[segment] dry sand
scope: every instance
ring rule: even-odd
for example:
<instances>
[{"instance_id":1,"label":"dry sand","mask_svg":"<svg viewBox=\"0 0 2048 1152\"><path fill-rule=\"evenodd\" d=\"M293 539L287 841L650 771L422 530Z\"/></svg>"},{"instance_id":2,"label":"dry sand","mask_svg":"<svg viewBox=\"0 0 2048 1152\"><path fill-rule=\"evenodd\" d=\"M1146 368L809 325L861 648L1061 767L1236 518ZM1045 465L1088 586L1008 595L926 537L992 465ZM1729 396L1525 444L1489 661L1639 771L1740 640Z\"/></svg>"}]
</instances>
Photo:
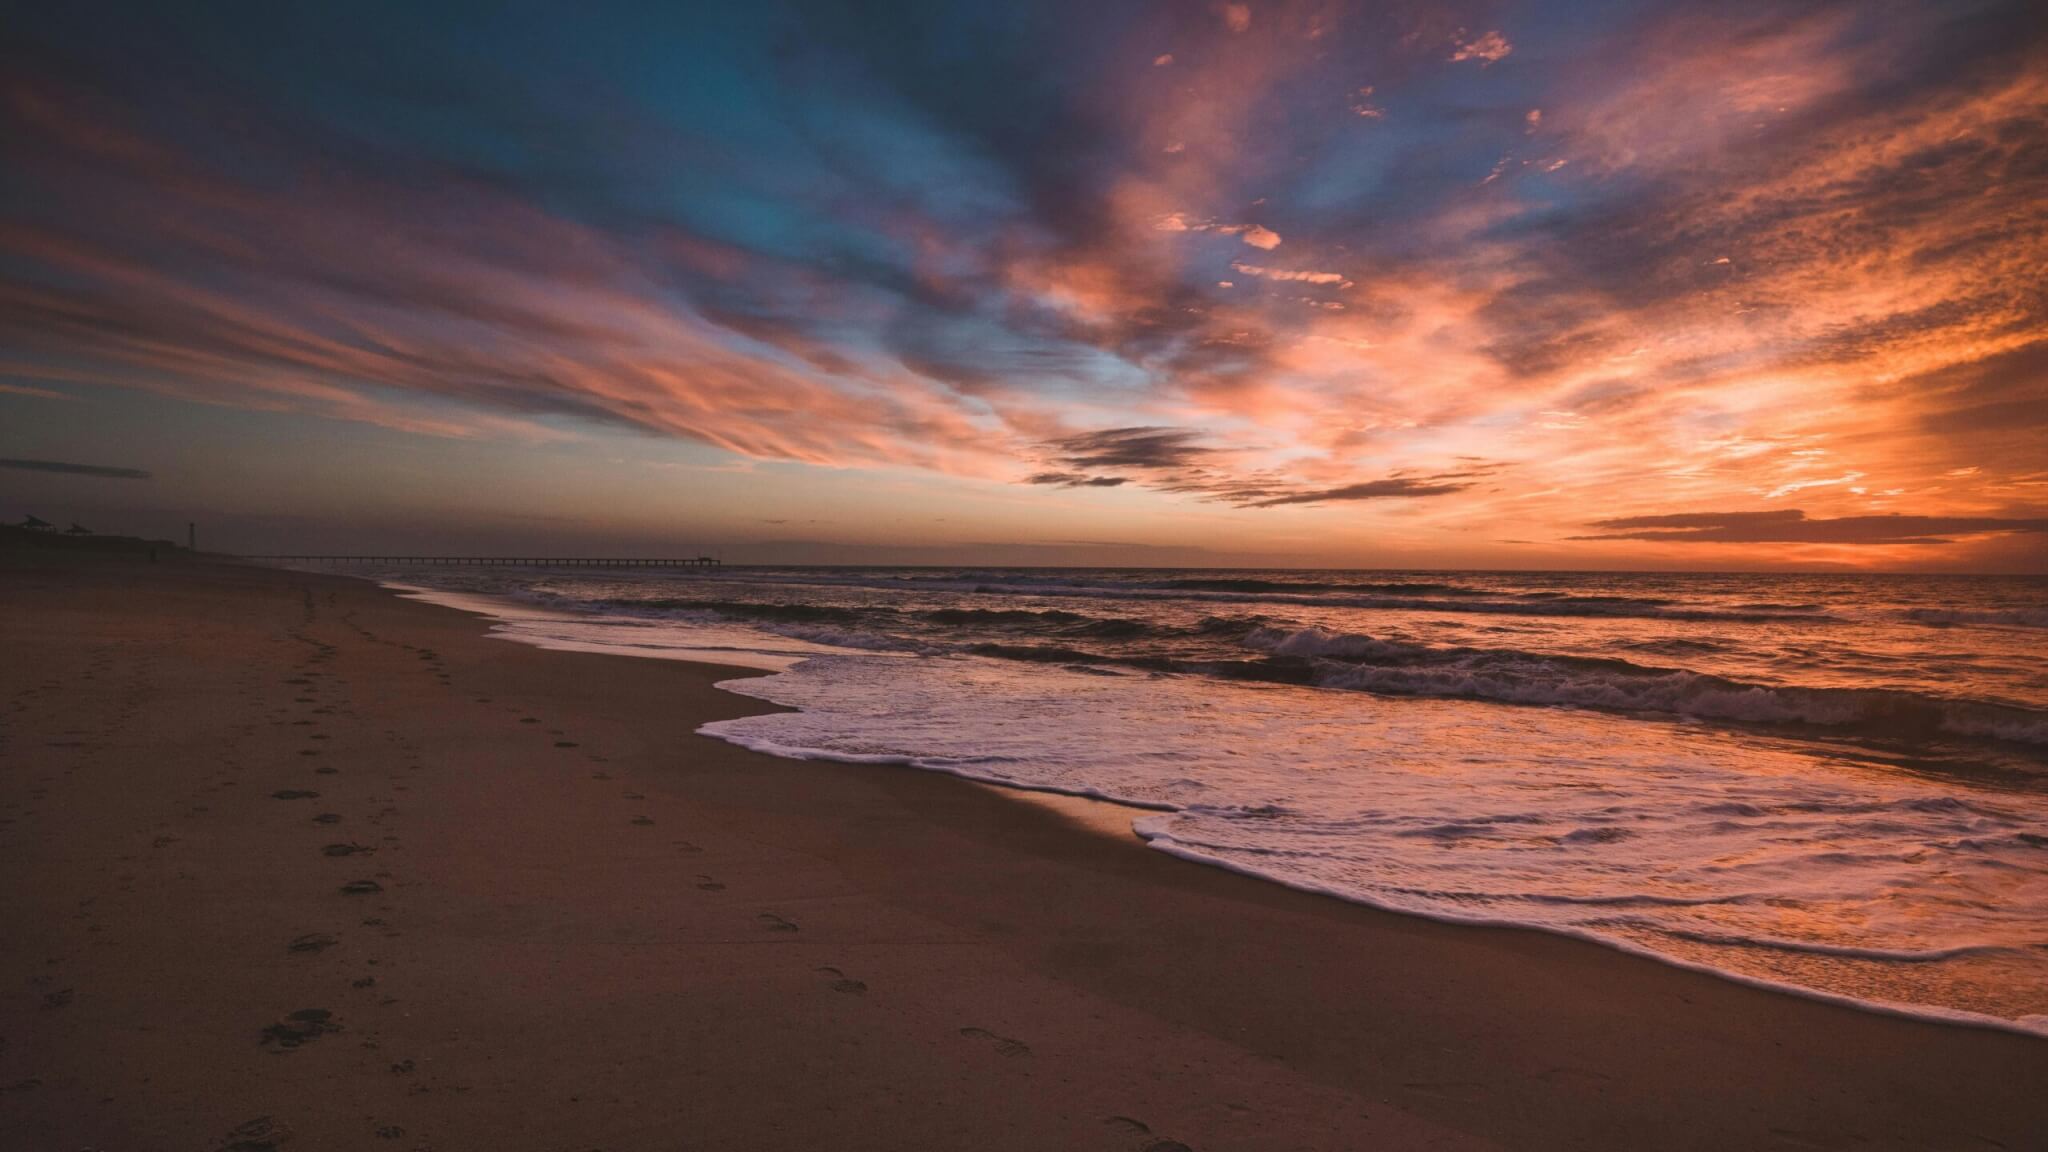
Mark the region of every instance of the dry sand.
<instances>
[{"instance_id":1,"label":"dry sand","mask_svg":"<svg viewBox=\"0 0 2048 1152\"><path fill-rule=\"evenodd\" d=\"M1568 939L1387 915L1178 861L1016 796L917 771L773 760L691 734L701 722L762 707L711 687L729 668L536 650L488 638L476 617L398 599L360 581L213 565L0 555L0 1147L7 1149L874 1149L1929 1148L2048 1148L2048 1041L1898 1019L1751 989Z\"/></svg>"}]
</instances>

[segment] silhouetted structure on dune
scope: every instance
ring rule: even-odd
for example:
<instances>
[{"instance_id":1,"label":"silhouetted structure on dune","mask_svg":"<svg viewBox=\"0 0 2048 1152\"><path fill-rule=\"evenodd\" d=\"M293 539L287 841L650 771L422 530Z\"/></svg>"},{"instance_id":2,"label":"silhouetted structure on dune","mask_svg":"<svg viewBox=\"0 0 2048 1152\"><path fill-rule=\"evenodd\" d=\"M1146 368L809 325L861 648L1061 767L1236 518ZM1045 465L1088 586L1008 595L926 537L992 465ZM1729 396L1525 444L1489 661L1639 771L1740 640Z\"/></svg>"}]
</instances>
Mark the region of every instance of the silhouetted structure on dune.
<instances>
[{"instance_id":1,"label":"silhouetted structure on dune","mask_svg":"<svg viewBox=\"0 0 2048 1152\"><path fill-rule=\"evenodd\" d=\"M707 555L679 558L552 557L419 555L415 554L378 554L374 555L243 555L241 559L268 562L340 565L417 566L666 568L687 567L721 567L721 560Z\"/></svg>"},{"instance_id":2,"label":"silhouetted structure on dune","mask_svg":"<svg viewBox=\"0 0 2048 1152\"><path fill-rule=\"evenodd\" d=\"M19 525L0 525L0 552L57 551L95 553L149 559L191 556L188 550L167 540L152 540L129 536L99 535L74 523L69 530L58 532L47 522L30 515Z\"/></svg>"}]
</instances>

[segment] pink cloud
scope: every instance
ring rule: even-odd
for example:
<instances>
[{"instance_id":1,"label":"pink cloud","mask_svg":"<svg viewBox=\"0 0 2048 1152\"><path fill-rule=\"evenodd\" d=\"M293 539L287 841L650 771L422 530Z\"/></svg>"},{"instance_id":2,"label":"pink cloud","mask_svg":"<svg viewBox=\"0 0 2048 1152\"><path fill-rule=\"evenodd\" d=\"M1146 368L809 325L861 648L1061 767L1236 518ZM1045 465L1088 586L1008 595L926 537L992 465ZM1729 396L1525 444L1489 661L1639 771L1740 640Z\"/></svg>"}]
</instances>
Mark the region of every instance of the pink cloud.
<instances>
[{"instance_id":1,"label":"pink cloud","mask_svg":"<svg viewBox=\"0 0 2048 1152\"><path fill-rule=\"evenodd\" d=\"M1232 269L1242 274L1275 281L1298 282L1322 285L1349 286L1351 282L1340 273L1306 270L1290 270L1233 262Z\"/></svg>"},{"instance_id":2,"label":"pink cloud","mask_svg":"<svg viewBox=\"0 0 2048 1152\"><path fill-rule=\"evenodd\" d=\"M1463 33L1450 58L1453 62L1477 61L1484 67L1507 57L1513 51L1513 47L1499 31L1489 31L1475 37L1463 38Z\"/></svg>"},{"instance_id":3,"label":"pink cloud","mask_svg":"<svg viewBox=\"0 0 2048 1152\"><path fill-rule=\"evenodd\" d=\"M208 403L310 413L434 436L562 439L581 425L620 425L699 441L744 455L831 465L905 465L973 475L1000 475L1009 432L987 403L883 360L862 362L816 344L793 329L728 324L679 304L650 273L641 250L483 186L449 183L417 189L330 172L301 181L290 198L271 197L170 152L127 144L115 129L82 130L75 111L45 97L28 102L30 130L64 124L59 136L43 135L17 172L54 189L90 175L96 197L117 209L73 229L0 224L0 253L58 275L0 283L0 324L18 374L138 388ZM858 307L851 295L700 241L672 240L667 251L716 275L778 278L818 313Z\"/></svg>"}]
</instances>

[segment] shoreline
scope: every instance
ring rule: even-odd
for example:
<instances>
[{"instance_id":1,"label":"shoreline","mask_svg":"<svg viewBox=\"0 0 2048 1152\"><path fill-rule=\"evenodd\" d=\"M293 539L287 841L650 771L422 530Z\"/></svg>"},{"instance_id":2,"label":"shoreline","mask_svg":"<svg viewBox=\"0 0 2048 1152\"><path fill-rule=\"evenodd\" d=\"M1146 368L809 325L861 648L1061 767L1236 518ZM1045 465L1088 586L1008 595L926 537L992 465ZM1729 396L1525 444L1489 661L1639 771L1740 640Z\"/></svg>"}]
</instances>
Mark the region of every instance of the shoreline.
<instances>
[{"instance_id":1,"label":"shoreline","mask_svg":"<svg viewBox=\"0 0 2048 1152\"><path fill-rule=\"evenodd\" d=\"M0 910L25 929L0 947L12 991L0 1013L0 1118L33 1139L196 1146L262 1114L298 1131L294 1147L355 1147L386 1127L435 1146L770 1147L815 1140L845 1147L1221 1147L1916 1146L2048 1140L2048 1045L2035 1036L1892 1015L1763 990L1549 932L1456 925L1300 892L1103 834L1057 802L925 771L882 773L760 755L692 733L699 723L773 708L714 686L753 669L498 645L474 615L413 602L359 580L261 568L3 562L5 641L33 657L8 670L0 860L22 878ZM327 1001L344 1031L287 1051L259 1042L264 1023ZM303 780L341 817L333 834L268 795ZM318 843L351 831L372 844L371 867L323 857ZM334 895L358 871L382 885L370 898ZM286 947L308 931L336 938L307 956ZM317 659L311 690L284 674Z\"/></svg>"},{"instance_id":2,"label":"shoreline","mask_svg":"<svg viewBox=\"0 0 2048 1152\"><path fill-rule=\"evenodd\" d=\"M1529 931L1585 942L1690 972L1716 977L1746 987L1892 1017L2048 1039L2048 1015L2017 1019L1938 1005L1862 998L1718 967L1585 930L1529 923L1506 918L1434 913L1396 906L1324 885L1256 871L1188 849L1159 845L1135 823L1146 816L1180 809L1102 794L982 778L968 773L919 765L904 757L844 758L774 745L764 741L734 739L710 730L714 723L697 734L778 759L827 762L884 769L901 768L947 776L1065 814L1082 827L1119 841L1133 841L1194 865L1219 869L1340 903L1450 925ZM725 663L716 658L720 650L689 647L658 650L541 640L496 626L543 612L512 599L484 593L458 593L346 575L417 600L492 621L491 638L550 650L579 651L642 659L674 660L729 670L733 681L778 675L802 660L769 658L758 664ZM770 711L776 708L758 697L728 688L722 680L713 687ZM1131 823L1119 831L1111 813L1087 809L1108 809L1127 814ZM549 611L559 618L579 619L579 613Z\"/></svg>"}]
</instances>

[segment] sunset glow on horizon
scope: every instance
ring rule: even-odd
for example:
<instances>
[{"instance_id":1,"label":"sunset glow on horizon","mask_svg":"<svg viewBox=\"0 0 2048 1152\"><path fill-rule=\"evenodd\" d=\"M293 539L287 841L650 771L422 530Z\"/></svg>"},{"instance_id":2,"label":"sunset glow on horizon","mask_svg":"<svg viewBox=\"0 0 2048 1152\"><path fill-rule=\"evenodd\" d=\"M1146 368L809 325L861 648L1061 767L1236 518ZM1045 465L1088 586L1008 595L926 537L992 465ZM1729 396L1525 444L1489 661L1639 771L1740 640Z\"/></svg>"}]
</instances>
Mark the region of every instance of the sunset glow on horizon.
<instances>
[{"instance_id":1,"label":"sunset glow on horizon","mask_svg":"<svg viewBox=\"0 0 2048 1152\"><path fill-rule=\"evenodd\" d=\"M2029 3L1720 4L1428 2L868 7L790 2L686 13L628 7L601 21L395 7L321 16L260 6L32 13L0 34L0 488L7 515L208 518L238 551L439 539L724 548L734 560L1496 567L1837 567L2048 572L2048 31ZM111 479L41 465L48 460L148 473Z\"/></svg>"}]
</instances>

